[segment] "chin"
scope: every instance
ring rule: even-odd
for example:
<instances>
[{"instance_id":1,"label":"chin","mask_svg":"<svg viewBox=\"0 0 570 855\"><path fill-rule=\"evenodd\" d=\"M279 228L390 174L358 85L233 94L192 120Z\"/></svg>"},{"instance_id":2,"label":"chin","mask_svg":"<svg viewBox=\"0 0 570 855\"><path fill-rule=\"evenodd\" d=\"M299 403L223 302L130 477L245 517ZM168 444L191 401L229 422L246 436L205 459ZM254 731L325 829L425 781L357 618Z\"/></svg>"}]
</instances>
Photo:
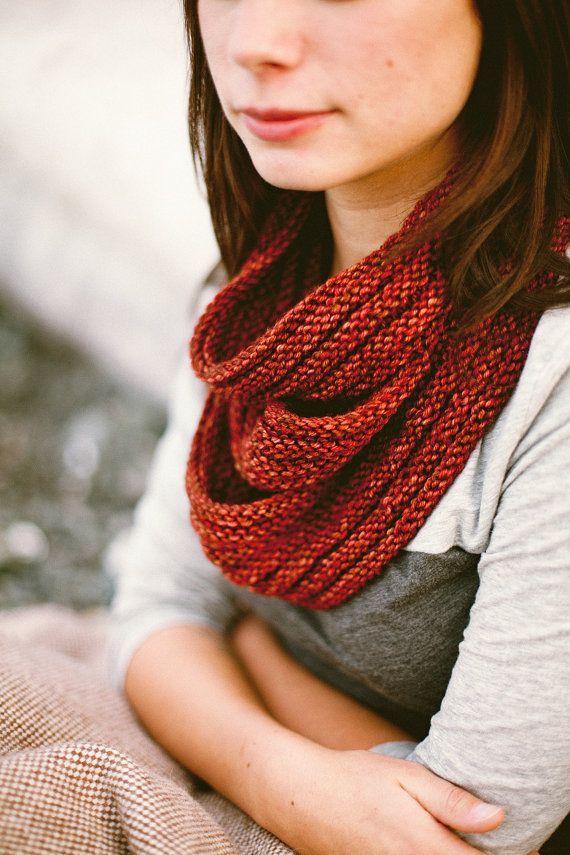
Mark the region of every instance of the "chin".
<instances>
[{"instance_id":1,"label":"chin","mask_svg":"<svg viewBox=\"0 0 570 855\"><path fill-rule=\"evenodd\" d=\"M268 183L280 189L287 190L310 192L320 192L335 186L338 182L330 177L325 175L322 170L308 168L306 162L302 164L269 164L252 158L253 165L261 177Z\"/></svg>"},{"instance_id":2,"label":"chin","mask_svg":"<svg viewBox=\"0 0 570 855\"><path fill-rule=\"evenodd\" d=\"M268 183L277 188L285 190L309 192L320 192L329 189L318 181L303 181L298 178L289 180L284 179L279 177L271 179L262 175L263 179Z\"/></svg>"}]
</instances>

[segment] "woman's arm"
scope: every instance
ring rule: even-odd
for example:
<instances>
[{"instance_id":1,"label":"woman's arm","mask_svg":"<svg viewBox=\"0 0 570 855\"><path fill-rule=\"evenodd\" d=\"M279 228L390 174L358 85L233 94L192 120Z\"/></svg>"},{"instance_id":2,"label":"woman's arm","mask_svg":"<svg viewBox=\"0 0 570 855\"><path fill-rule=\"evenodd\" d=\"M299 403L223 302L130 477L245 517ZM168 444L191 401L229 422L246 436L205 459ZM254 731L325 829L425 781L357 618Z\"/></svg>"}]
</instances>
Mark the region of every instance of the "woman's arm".
<instances>
[{"instance_id":1,"label":"woman's arm","mask_svg":"<svg viewBox=\"0 0 570 855\"><path fill-rule=\"evenodd\" d=\"M570 491L567 480L570 469L570 368L562 372L553 359L543 365L542 377L548 377L551 391L538 412L531 414L531 423L511 458L488 546L479 563L480 586L440 711L432 719L429 735L408 758L486 799L506 806L506 821L489 835L468 837L469 841L491 855L518 855L542 845L570 811ZM570 350L566 327L557 337L555 327L545 344L549 354L565 352L570 365Z\"/></svg>"},{"instance_id":2,"label":"woman's arm","mask_svg":"<svg viewBox=\"0 0 570 855\"><path fill-rule=\"evenodd\" d=\"M223 641L223 635L239 614L222 574L207 561L189 521L188 504L184 489L184 472L188 451L204 398L204 390L185 363L171 401L169 425L154 460L146 493L137 510L134 527L124 548L115 551L111 564L118 583L113 605L114 631L109 664L116 687L124 690L149 732L188 768L204 778L261 823L301 851L330 854L330 840L348 843L343 851L390 853L410 843L408 851L446 855L475 852L440 824L460 830L491 829L502 820L500 811L491 821L468 820L465 815L478 801L419 766L358 751L336 751L319 745L278 724L268 713ZM368 834L369 849L350 849L361 834Z\"/></svg>"},{"instance_id":3,"label":"woman's arm","mask_svg":"<svg viewBox=\"0 0 570 855\"><path fill-rule=\"evenodd\" d=\"M491 817L482 818L471 811L486 807L475 798L415 764L361 751L339 751L323 747L278 724L267 712L221 636L210 628L180 625L162 629L149 636L136 651L126 671L125 693L146 728L173 756L301 854L328 855L333 851L349 855L391 855L395 852L428 855L475 855L476 851L448 829L488 831L502 821L502 811L495 809Z\"/></svg>"},{"instance_id":4,"label":"woman's arm","mask_svg":"<svg viewBox=\"0 0 570 855\"><path fill-rule=\"evenodd\" d=\"M415 741L408 733L375 713L369 708L323 681L306 669L284 650L268 625L252 614L243 618L231 632L231 644L267 708L276 719L290 729L324 746L340 750L367 749L384 742L399 741Z\"/></svg>"}]
</instances>

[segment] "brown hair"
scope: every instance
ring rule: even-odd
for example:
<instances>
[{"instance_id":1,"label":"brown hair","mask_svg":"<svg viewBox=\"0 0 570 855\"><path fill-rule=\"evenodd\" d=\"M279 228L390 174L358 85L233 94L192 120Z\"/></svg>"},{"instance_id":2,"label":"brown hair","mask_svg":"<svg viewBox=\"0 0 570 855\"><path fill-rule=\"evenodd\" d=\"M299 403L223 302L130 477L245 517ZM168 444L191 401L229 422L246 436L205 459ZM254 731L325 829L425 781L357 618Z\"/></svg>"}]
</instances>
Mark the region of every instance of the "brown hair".
<instances>
[{"instance_id":1,"label":"brown hair","mask_svg":"<svg viewBox=\"0 0 570 855\"><path fill-rule=\"evenodd\" d=\"M453 190L427 225L421 239L437 231L443 235L450 295L462 330L493 314L508 302L514 309L542 309L570 303L570 261L549 249L556 220L570 211L568 110L566 101L570 67L570 5L564 0L478 0L477 6L483 27L483 46L475 85L458 121L462 132L461 161L456 164ZM204 177L215 232L226 271L233 276L257 241L263 221L280 194L296 192L278 189L268 184L256 173L245 147L224 116L207 65L198 25L197 0L184 0L191 65L189 124L191 147ZM529 293L525 286L539 271L551 271L559 278L552 287ZM505 272L505 259L517 259Z\"/></svg>"}]
</instances>

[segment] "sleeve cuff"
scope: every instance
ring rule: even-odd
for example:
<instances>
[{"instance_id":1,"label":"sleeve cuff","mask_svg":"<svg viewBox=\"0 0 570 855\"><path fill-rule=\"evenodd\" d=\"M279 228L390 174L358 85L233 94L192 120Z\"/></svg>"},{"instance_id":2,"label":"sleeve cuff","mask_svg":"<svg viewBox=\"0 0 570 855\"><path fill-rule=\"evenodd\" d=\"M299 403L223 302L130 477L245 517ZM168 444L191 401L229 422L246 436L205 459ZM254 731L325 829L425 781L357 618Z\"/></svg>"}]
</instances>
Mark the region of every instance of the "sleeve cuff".
<instances>
[{"instance_id":1,"label":"sleeve cuff","mask_svg":"<svg viewBox=\"0 0 570 855\"><path fill-rule=\"evenodd\" d=\"M401 759L407 759L414 750L418 743L413 741L394 741L381 743L369 749L371 752Z\"/></svg>"}]
</instances>

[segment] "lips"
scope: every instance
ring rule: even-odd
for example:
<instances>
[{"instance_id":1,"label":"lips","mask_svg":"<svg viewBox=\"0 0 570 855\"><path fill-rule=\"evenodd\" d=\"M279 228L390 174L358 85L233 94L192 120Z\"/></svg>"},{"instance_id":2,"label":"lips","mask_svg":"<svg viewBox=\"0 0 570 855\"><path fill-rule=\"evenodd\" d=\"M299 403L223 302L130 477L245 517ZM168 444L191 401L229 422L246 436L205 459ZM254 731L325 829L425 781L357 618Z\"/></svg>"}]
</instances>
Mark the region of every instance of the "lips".
<instances>
[{"instance_id":1,"label":"lips","mask_svg":"<svg viewBox=\"0 0 570 855\"><path fill-rule=\"evenodd\" d=\"M310 111L284 110L276 108L259 108L247 107L240 110L245 125L252 134L265 141L284 141L292 139L320 127L335 111Z\"/></svg>"},{"instance_id":2,"label":"lips","mask_svg":"<svg viewBox=\"0 0 570 855\"><path fill-rule=\"evenodd\" d=\"M285 110L274 108L261 109L261 108L246 107L241 110L243 113L263 121L286 121L313 115L321 114L326 111L306 110Z\"/></svg>"}]
</instances>

